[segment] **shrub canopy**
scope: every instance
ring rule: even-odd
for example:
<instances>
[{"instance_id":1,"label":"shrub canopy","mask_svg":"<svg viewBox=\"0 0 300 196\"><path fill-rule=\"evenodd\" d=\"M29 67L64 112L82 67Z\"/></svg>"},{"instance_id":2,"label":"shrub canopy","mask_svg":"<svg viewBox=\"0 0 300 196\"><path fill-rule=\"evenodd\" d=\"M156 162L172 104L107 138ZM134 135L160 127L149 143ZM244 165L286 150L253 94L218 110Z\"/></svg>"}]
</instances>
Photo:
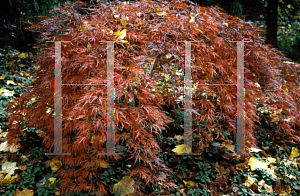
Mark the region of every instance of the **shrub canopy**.
<instances>
[{"instance_id":1,"label":"shrub canopy","mask_svg":"<svg viewBox=\"0 0 300 196\"><path fill-rule=\"evenodd\" d=\"M54 119L53 115L54 101L54 43L44 41L62 40L71 42L63 42L61 50L62 58L62 83L106 83L107 43L102 41L119 41L114 44L115 88L115 104L116 146L126 141L127 150L133 150L132 154L126 153L128 160L134 160L129 176L136 175L149 186L149 183L159 183L165 187L177 186L166 182L166 177L153 172L161 170L171 172L157 157L160 148L152 135L153 131L158 134L172 119L164 113L163 106L174 107L184 111L184 100L179 98L179 89L174 97L173 87L184 87L184 74L179 74L185 69L184 42L175 41L192 41L192 83L237 83L237 44L229 41L235 40L250 39L254 41L245 44L245 119L246 150L255 144L254 130L259 129L260 117L255 109L262 106L277 112L272 118L268 118L268 122L277 125L269 129L271 134L285 133L294 143L299 141L300 122L299 113L300 106L299 97L299 64L283 62L289 60L280 52L265 44L261 36L262 30L251 23L226 14L220 8L195 6L189 1L154 2L147 0L140 2L120 3L122 2L98 3L95 8L83 2L65 3L63 7L52 10L52 15L41 22L30 27L31 31L40 32L37 46L42 51L35 57L36 77L38 78L29 90L10 104L10 111L18 111L9 118L9 132L7 136L9 145L18 141L22 127L23 113L26 120L26 126L36 127L45 130L47 135L42 143L52 153L54 142ZM97 155L106 152L106 111L107 89L103 86L86 87L62 86L63 125L62 134L63 153L70 152L72 155L54 157L63 161L70 169L62 168L58 172L61 177L59 182L70 186L61 189L64 194L68 189L81 190L87 187L92 191L97 189L106 194L105 182L98 178L97 169L101 169L101 161L111 162L113 157L119 161L123 158L118 155L111 156ZM210 133L213 128L218 128L234 134L236 130L236 87L224 86L193 86L193 132L205 130ZM24 105L36 95L36 103L28 107ZM209 137L202 137L199 142L209 142ZM96 176L98 185L89 181ZM46 113L47 108L52 108L51 114ZM20 104L11 107L16 100ZM77 178L77 182L70 180ZM140 188L137 183L135 188Z\"/></svg>"}]
</instances>

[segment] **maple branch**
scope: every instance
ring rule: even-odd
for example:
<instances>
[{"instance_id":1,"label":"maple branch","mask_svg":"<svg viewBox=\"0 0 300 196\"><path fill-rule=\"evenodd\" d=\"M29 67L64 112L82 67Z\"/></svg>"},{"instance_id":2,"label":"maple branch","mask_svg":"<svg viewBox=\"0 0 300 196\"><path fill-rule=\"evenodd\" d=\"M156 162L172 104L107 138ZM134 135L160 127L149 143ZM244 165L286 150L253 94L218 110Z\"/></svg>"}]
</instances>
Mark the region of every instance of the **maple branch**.
<instances>
[{"instance_id":1,"label":"maple branch","mask_svg":"<svg viewBox=\"0 0 300 196\"><path fill-rule=\"evenodd\" d=\"M153 73L153 71L157 57L158 57L159 53L157 53L157 54L152 65L151 69L149 73L149 75L152 79Z\"/></svg>"},{"instance_id":2,"label":"maple branch","mask_svg":"<svg viewBox=\"0 0 300 196\"><path fill-rule=\"evenodd\" d=\"M140 101L136 94L131 88L129 85L127 88L127 92L128 90L129 92L134 98L135 107L138 107L140 105ZM140 93L141 93L143 92L139 89L141 88L136 87L136 90ZM146 111L144 108L142 109L145 111Z\"/></svg>"},{"instance_id":3,"label":"maple branch","mask_svg":"<svg viewBox=\"0 0 300 196\"><path fill-rule=\"evenodd\" d=\"M155 65L156 60L159 54L158 52L154 60L153 64L149 73L149 75L152 79L153 74L153 70L157 67L154 67ZM164 35L164 44L163 42L162 47L165 43L166 33Z\"/></svg>"},{"instance_id":4,"label":"maple branch","mask_svg":"<svg viewBox=\"0 0 300 196\"><path fill-rule=\"evenodd\" d=\"M149 74L149 75L152 79L154 72L155 67L156 69L155 63L157 58L159 54L159 51L156 55L150 71ZM135 93L135 91L134 93L130 87L128 87L129 92L134 96L135 104L136 108L138 106L140 102ZM166 33L164 35L164 43L162 45L166 44L165 43ZM143 92L138 88L137 86L137 90L140 92ZM144 80L147 82L147 79Z\"/></svg>"},{"instance_id":5,"label":"maple branch","mask_svg":"<svg viewBox=\"0 0 300 196\"><path fill-rule=\"evenodd\" d=\"M87 8L78 8L81 9L91 11L92 11L96 12L106 20L106 22L110 22L97 10L95 10Z\"/></svg>"}]
</instances>

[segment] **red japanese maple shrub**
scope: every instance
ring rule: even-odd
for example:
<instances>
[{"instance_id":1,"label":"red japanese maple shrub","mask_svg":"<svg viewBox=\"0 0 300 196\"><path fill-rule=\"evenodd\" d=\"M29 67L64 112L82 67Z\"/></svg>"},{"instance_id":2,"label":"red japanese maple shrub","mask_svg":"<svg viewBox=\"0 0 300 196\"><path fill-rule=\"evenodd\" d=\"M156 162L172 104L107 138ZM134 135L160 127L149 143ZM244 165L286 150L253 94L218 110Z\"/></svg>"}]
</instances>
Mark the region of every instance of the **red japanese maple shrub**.
<instances>
[{"instance_id":1,"label":"red japanese maple shrub","mask_svg":"<svg viewBox=\"0 0 300 196\"><path fill-rule=\"evenodd\" d=\"M193 83L237 83L237 46L230 40L252 39L252 43L245 43L245 120L246 148L255 145L254 130L258 128L256 124L260 119L255 108L263 104L277 113L269 121L277 124L276 128L270 131L284 133L294 142L298 142L300 126L299 111L300 107L299 96L299 71L296 75L299 64L282 62L288 60L282 53L265 44L261 36L262 31L252 24L228 15L218 8L213 7L209 8L187 4L181 1L163 2L142 1L126 4L119 2L99 3L94 7L78 1L74 4L66 3L63 7L52 10L53 15L39 23L32 25L31 30L41 33L39 37L37 47L41 49L35 60L36 70L35 74L36 80L33 87L9 105L9 111L14 112L9 119L9 132L7 136L9 145L15 144L20 136L20 132L24 126L21 122L25 113L26 125L44 130L47 136L43 139L43 145L49 152L53 152L54 138L54 119L53 115L54 101L54 43L47 42L56 40L67 41L62 43L62 83L106 83L107 44L103 41L119 41L114 44L115 88L115 124L117 129L123 129L122 133L115 132L116 146L125 142L128 150L133 150L132 154L127 153L126 158L132 161L130 176L136 175L149 186L154 183L167 187L175 187L173 183L167 182L165 176L156 174L160 170L171 172L157 157L160 149L152 133L161 134L161 131L172 119L165 114L162 106L173 105L179 99L174 96L172 87L184 87L184 75L176 75L176 71L185 70L184 42L175 41L192 41L192 71ZM91 192L98 190L105 195L110 188L97 176L101 175L101 160L110 163L115 159L119 161L124 160L120 155L111 156L97 155L106 152L106 86L91 87L63 86L62 95L63 121L62 136L62 152L72 154L53 157L62 161L70 169L62 168L57 171L61 178L59 182L68 186L62 188L62 194L69 190L82 190L88 187ZM212 128L218 127L235 134L236 126L236 87L224 86L195 86L193 94L193 119L198 121L193 126L193 133L204 129L210 132ZM25 104L36 95L36 103L26 109ZM143 194L139 184L135 184L137 194ZM184 103L182 99L178 104L180 109L184 110ZM52 113L46 114L47 107L52 108ZM199 121L207 121L201 127ZM99 185L92 183L95 178ZM18 105L11 107L17 101Z\"/></svg>"}]
</instances>

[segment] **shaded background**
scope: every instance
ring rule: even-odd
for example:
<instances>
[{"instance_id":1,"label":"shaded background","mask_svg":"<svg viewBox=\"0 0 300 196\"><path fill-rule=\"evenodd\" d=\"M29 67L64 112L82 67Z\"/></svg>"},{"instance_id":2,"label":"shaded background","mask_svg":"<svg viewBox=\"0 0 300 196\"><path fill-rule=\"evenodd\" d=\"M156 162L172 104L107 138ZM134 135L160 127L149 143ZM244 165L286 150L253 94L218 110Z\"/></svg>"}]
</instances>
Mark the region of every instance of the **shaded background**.
<instances>
[{"instance_id":1,"label":"shaded background","mask_svg":"<svg viewBox=\"0 0 300 196\"><path fill-rule=\"evenodd\" d=\"M224 9L228 14L239 17L246 21L250 21L264 29L268 30L268 32L265 36L266 43L271 44L276 48L283 52L286 56L296 62L300 63L300 27L299 23L300 15L300 0L191 0L196 4L202 6L218 6ZM45 0L1 0L0 5L3 9L0 13L0 44L4 54L11 48L15 48L21 52L38 52L31 48L34 45L36 33L29 32L24 28L31 25L24 23L20 21L28 21L32 23L35 23L43 19L36 16L48 16L48 10L58 7L65 2L76 2L73 0L55 0L51 1ZM83 0L84 2L95 3L100 0Z\"/></svg>"}]
</instances>

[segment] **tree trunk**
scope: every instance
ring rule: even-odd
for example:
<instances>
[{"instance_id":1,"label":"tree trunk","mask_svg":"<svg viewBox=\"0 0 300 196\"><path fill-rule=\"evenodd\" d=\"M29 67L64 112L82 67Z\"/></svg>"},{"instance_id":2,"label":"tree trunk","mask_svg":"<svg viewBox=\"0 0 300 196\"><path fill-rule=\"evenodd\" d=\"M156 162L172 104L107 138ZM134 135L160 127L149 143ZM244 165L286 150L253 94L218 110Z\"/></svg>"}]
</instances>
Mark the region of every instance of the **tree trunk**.
<instances>
[{"instance_id":1,"label":"tree trunk","mask_svg":"<svg viewBox=\"0 0 300 196\"><path fill-rule=\"evenodd\" d=\"M267 17L266 22L267 26L266 43L269 44L273 45L273 47L277 47L277 24L278 4L278 0L268 0L267 13Z\"/></svg>"}]
</instances>

